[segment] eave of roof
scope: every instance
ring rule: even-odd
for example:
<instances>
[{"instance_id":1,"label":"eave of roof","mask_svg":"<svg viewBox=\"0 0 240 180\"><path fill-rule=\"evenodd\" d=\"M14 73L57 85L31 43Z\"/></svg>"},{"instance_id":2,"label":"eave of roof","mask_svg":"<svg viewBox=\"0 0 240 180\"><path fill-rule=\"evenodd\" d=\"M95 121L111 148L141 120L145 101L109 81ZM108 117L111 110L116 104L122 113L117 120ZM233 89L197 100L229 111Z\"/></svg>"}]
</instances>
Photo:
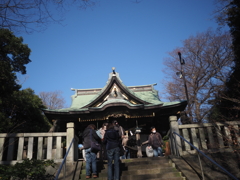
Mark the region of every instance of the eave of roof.
<instances>
[{"instance_id":1,"label":"eave of roof","mask_svg":"<svg viewBox=\"0 0 240 180\"><path fill-rule=\"evenodd\" d=\"M78 108L70 108L54 110L46 109L42 110L46 113L58 113L67 114L72 113L70 114L79 113L87 113L97 111L103 111L107 108L109 107L120 106L125 106L129 108L130 109L140 109L144 110L149 109L154 109L158 108L163 109L175 107L180 106L186 106L187 102L188 101L183 101L169 102L154 104L143 105L143 104L138 105L134 105L126 101L122 100L117 100L119 101L113 100L109 100L111 101L105 102L99 107L95 107L83 108L82 109Z\"/></svg>"}]
</instances>

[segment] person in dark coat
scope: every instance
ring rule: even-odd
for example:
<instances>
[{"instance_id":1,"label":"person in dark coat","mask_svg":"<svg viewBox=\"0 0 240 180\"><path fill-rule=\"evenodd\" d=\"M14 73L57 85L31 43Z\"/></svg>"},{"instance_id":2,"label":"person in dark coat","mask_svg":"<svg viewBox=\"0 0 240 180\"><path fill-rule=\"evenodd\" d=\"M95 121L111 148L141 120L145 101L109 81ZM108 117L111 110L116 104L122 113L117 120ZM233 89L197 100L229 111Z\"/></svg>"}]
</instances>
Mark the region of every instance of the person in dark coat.
<instances>
[{"instance_id":1,"label":"person in dark coat","mask_svg":"<svg viewBox=\"0 0 240 180\"><path fill-rule=\"evenodd\" d=\"M149 145L152 146L153 150L153 153L154 157L163 156L162 145L163 147L163 142L162 137L160 133L156 132L156 129L153 125L151 128L151 134L149 135L148 142Z\"/></svg>"},{"instance_id":2,"label":"person in dark coat","mask_svg":"<svg viewBox=\"0 0 240 180\"><path fill-rule=\"evenodd\" d=\"M130 158L130 154L129 150L126 146L127 144L128 138L125 134L125 131L123 127L119 125L118 121L117 120L113 120L113 125L115 130L118 131L119 135L121 139L121 143L120 144L122 145L125 152L124 151L124 155L120 156L120 159L125 159Z\"/></svg>"},{"instance_id":3,"label":"person in dark coat","mask_svg":"<svg viewBox=\"0 0 240 180\"><path fill-rule=\"evenodd\" d=\"M106 145L102 143L102 148L100 153L100 157L102 161L105 160L107 160ZM103 141L105 132L107 128L108 123L103 123L102 127L99 129L101 137L102 142Z\"/></svg>"},{"instance_id":4,"label":"person in dark coat","mask_svg":"<svg viewBox=\"0 0 240 180\"><path fill-rule=\"evenodd\" d=\"M104 136L103 143L106 144L107 155L108 163L108 180L112 180L113 175L112 174L112 166L114 160L114 180L119 180L119 165L120 149L119 147L121 142L120 139L121 138L119 135L118 131L115 130L113 125L114 124L110 123L107 125L107 129Z\"/></svg>"},{"instance_id":5,"label":"person in dark coat","mask_svg":"<svg viewBox=\"0 0 240 180\"><path fill-rule=\"evenodd\" d=\"M85 152L86 160L86 179L92 178L91 177L91 168L92 166L92 170L93 178L97 178L97 169L96 156L96 152L91 152L91 141L96 142L100 141L100 139L95 130L96 130L96 126L93 124L89 124L85 130L84 129L83 136L83 144Z\"/></svg>"},{"instance_id":6,"label":"person in dark coat","mask_svg":"<svg viewBox=\"0 0 240 180\"><path fill-rule=\"evenodd\" d=\"M124 136L125 131L122 126L119 125L117 120L115 120L112 122L115 130L118 131L120 137L123 138Z\"/></svg>"}]
</instances>

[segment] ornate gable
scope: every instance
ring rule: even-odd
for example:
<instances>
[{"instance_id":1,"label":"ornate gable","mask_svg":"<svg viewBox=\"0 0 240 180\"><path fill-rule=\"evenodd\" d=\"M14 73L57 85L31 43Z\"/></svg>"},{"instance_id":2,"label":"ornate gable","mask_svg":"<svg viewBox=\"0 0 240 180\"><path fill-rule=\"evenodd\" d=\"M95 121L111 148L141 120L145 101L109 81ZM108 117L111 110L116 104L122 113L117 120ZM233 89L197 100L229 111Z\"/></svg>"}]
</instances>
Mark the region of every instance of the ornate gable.
<instances>
[{"instance_id":1,"label":"ornate gable","mask_svg":"<svg viewBox=\"0 0 240 180\"><path fill-rule=\"evenodd\" d=\"M119 77L119 75L120 74L112 72L114 73L110 73L110 76L106 86L99 92L98 96L95 97L94 100L82 108L100 107L105 104L108 104L108 102L112 102L113 103L114 101L119 103L124 104L124 102L129 106L133 105L137 105L150 104L150 103L139 98L134 94L134 92L127 88L121 81Z\"/></svg>"}]
</instances>

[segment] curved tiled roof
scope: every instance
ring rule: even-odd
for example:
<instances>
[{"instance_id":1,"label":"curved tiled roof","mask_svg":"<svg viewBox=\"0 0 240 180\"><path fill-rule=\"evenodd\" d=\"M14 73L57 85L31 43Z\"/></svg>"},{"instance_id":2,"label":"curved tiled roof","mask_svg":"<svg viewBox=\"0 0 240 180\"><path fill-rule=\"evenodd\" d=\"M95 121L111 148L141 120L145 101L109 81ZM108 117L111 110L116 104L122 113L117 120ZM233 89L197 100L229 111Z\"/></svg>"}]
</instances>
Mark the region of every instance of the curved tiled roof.
<instances>
[{"instance_id":1,"label":"curved tiled roof","mask_svg":"<svg viewBox=\"0 0 240 180\"><path fill-rule=\"evenodd\" d=\"M78 111L98 111L106 109L107 107L116 106L125 106L131 109L139 108L164 107L170 107L174 105L180 104L187 101L166 102L162 102L159 98L158 91L153 88L154 84L141 86L128 86L130 87L125 86L120 78L118 73L110 73L109 78L106 85L101 90L100 88L96 89L75 89L75 95L71 96L72 100L72 104L69 108L52 110L48 109L44 110L46 112L60 112L65 113ZM116 98L108 99L104 101L103 98L106 97L113 85L113 84L117 84L122 91L130 98L134 100L139 103L133 104L129 100ZM97 107L93 105L97 103L100 103Z\"/></svg>"}]
</instances>

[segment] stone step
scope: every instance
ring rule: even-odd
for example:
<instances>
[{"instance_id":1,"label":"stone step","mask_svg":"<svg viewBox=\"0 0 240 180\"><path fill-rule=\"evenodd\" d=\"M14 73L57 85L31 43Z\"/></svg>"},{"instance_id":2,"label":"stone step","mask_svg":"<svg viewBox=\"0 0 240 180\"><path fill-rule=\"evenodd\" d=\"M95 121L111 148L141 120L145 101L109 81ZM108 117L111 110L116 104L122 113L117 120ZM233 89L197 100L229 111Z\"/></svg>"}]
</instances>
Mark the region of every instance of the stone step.
<instances>
[{"instance_id":1,"label":"stone step","mask_svg":"<svg viewBox=\"0 0 240 180\"><path fill-rule=\"evenodd\" d=\"M178 173L177 169L170 167L167 167L163 168L152 168L141 170L143 169L139 170L134 170L120 171L120 175L122 176L137 175L152 174L165 173L167 172ZM107 177L107 169L104 170L99 173L99 177ZM86 173L87 172L82 171L81 177L85 177Z\"/></svg>"},{"instance_id":2,"label":"stone step","mask_svg":"<svg viewBox=\"0 0 240 180\"><path fill-rule=\"evenodd\" d=\"M161 178L161 180L181 180L185 180L185 178L179 177L170 177L172 178L166 177L168 178ZM160 180L159 178L151 179L134 179L134 178L131 180ZM99 177L97 178L96 179L97 180L108 180L107 177ZM88 180L85 178L83 179L79 179L82 180ZM126 179L122 179L120 176L120 180L124 180ZM96 178L89 178L91 179L95 179Z\"/></svg>"},{"instance_id":3,"label":"stone step","mask_svg":"<svg viewBox=\"0 0 240 180\"><path fill-rule=\"evenodd\" d=\"M178 172L177 169L170 167L151 167L153 168L139 169L134 169L130 170L132 169L129 170L129 169L125 171L125 170L122 171L122 175L134 175L149 174L157 173L172 172ZM106 171L107 173L107 170Z\"/></svg>"},{"instance_id":4,"label":"stone step","mask_svg":"<svg viewBox=\"0 0 240 180\"><path fill-rule=\"evenodd\" d=\"M141 160L143 161L137 160L137 161L133 159L129 159L122 161L120 161L120 165L121 167L136 166L135 168L145 168L145 167L150 165L150 164L155 166L162 165L160 166L164 166L168 164L169 164L169 160L165 158L163 159L157 159L152 161L146 160ZM99 161L97 164L98 168L102 168L102 166L104 166L104 168L107 168L107 162L103 162L105 163L102 165ZM85 169L86 167L86 163L84 163L82 169ZM142 166L139 166L140 165Z\"/></svg>"},{"instance_id":5,"label":"stone step","mask_svg":"<svg viewBox=\"0 0 240 180\"><path fill-rule=\"evenodd\" d=\"M157 178L161 179L164 178L168 179L171 178L181 178L182 176L181 172L162 172L164 173L153 174L149 174L133 175L128 175L124 176L126 175L121 176L121 180L143 180Z\"/></svg>"},{"instance_id":6,"label":"stone step","mask_svg":"<svg viewBox=\"0 0 240 180\"><path fill-rule=\"evenodd\" d=\"M126 168L125 169L127 168L128 170L135 169L147 169L149 167L167 167L172 165L168 163L161 163L163 162L157 163L137 163L133 162L135 163L121 164L120 163L120 167L124 168L122 169Z\"/></svg>"},{"instance_id":7,"label":"stone step","mask_svg":"<svg viewBox=\"0 0 240 180\"><path fill-rule=\"evenodd\" d=\"M120 176L120 180L160 180L158 179L165 180L182 180L186 179L182 177L180 172L176 173L169 172L171 173L165 172L167 173L151 174L135 175L126 175ZM105 177L100 176L96 179L101 180L107 180L107 179L106 175ZM84 176L79 179L84 180L86 179L86 176Z\"/></svg>"},{"instance_id":8,"label":"stone step","mask_svg":"<svg viewBox=\"0 0 240 180\"><path fill-rule=\"evenodd\" d=\"M161 165L163 167L170 166L172 165L167 162L147 162L149 161L142 163L135 162L127 163L121 163L118 165L122 168L132 167L130 168L132 169L143 169L150 166L156 166ZM100 165L102 164L99 164L97 165L98 169L102 169L104 167L106 169L108 165L106 164ZM86 169L86 168L85 164L82 168L82 169Z\"/></svg>"},{"instance_id":9,"label":"stone step","mask_svg":"<svg viewBox=\"0 0 240 180\"><path fill-rule=\"evenodd\" d=\"M175 169L169 165L171 164L169 164L163 163L165 164L160 164L156 166L157 165L153 166L148 164L149 165L142 165L140 164L132 166L130 165L131 166L120 165L121 172L122 171L128 171L130 172L135 171L133 172L138 171L149 170L154 169L158 169L162 171L165 170L170 170ZM102 173L107 172L107 167L105 168L99 168L98 171L100 171ZM82 174L85 174L86 170L87 169L82 169Z\"/></svg>"},{"instance_id":10,"label":"stone step","mask_svg":"<svg viewBox=\"0 0 240 180\"><path fill-rule=\"evenodd\" d=\"M155 180L159 179L164 180L182 180L186 179L182 177L181 172L180 172L174 167L172 165L168 159L163 157L156 157L154 158L149 158L127 159L122 159L120 162L120 179L123 180ZM107 180L107 161L105 161L102 165L99 161L98 163L98 167L99 175L98 179ZM86 163L84 163L81 172L80 179L85 179L86 177L86 173L85 166L86 168Z\"/></svg>"},{"instance_id":11,"label":"stone step","mask_svg":"<svg viewBox=\"0 0 240 180\"><path fill-rule=\"evenodd\" d=\"M135 159L137 160L133 159L127 159L121 160L121 163L127 164L130 163L137 163L135 164L140 163L149 163L147 164L152 163L162 163L160 162L165 163L166 163L170 161L166 158L155 158L153 159Z\"/></svg>"},{"instance_id":12,"label":"stone step","mask_svg":"<svg viewBox=\"0 0 240 180\"><path fill-rule=\"evenodd\" d=\"M165 162L169 162L169 159L165 157L154 157L150 158L142 158L126 159L121 159L120 161L121 163L125 163L140 162L150 162L148 161L152 162L157 161ZM87 164L85 163L87 162L83 162L83 165ZM104 160L105 164L107 161L108 160ZM98 162L100 162L99 160Z\"/></svg>"},{"instance_id":13,"label":"stone step","mask_svg":"<svg viewBox=\"0 0 240 180\"><path fill-rule=\"evenodd\" d=\"M181 177L173 177L169 178L161 178L161 180L185 180L185 178ZM159 178L155 178L153 179L145 179L148 180L159 180Z\"/></svg>"},{"instance_id":14,"label":"stone step","mask_svg":"<svg viewBox=\"0 0 240 180\"><path fill-rule=\"evenodd\" d=\"M136 164L119 164L120 169L123 171L140 170L142 170L154 168L164 169L164 168L168 167L172 168L172 165L168 163L164 163L152 164L143 164L140 163ZM104 166L99 166L97 167L98 171L102 171L101 172L107 169L108 168L107 164L104 164ZM82 172L85 172L86 170L86 169L84 166L82 169Z\"/></svg>"},{"instance_id":15,"label":"stone step","mask_svg":"<svg viewBox=\"0 0 240 180\"><path fill-rule=\"evenodd\" d=\"M166 177L168 178L161 178L161 180L185 180L184 178L180 177L170 177L172 178ZM134 179L134 178L131 180L160 180L159 178L151 179ZM96 179L97 180L108 180L107 177L99 177L97 178ZM83 179L79 179L82 180L88 180L85 178ZM120 180L126 180L121 178L120 178ZM95 179L96 178L89 178L91 179Z\"/></svg>"},{"instance_id":16,"label":"stone step","mask_svg":"<svg viewBox=\"0 0 240 180\"><path fill-rule=\"evenodd\" d=\"M120 160L124 163L135 161L133 162L145 161L149 161L160 160L164 160L162 161L167 160L169 159L165 157L151 157L149 158L141 158L127 159L122 159Z\"/></svg>"}]
</instances>

